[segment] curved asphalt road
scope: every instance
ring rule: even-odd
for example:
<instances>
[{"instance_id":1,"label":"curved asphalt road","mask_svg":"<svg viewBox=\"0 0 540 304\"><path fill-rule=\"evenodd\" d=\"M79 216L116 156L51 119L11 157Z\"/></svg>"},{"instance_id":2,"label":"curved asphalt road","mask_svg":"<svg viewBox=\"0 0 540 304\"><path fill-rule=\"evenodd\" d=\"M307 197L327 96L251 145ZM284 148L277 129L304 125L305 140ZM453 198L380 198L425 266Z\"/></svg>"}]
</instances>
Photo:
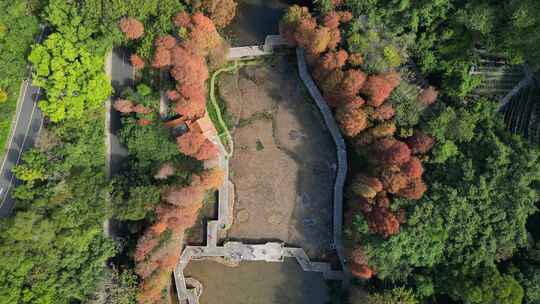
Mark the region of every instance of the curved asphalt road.
<instances>
[{"instance_id":1,"label":"curved asphalt road","mask_svg":"<svg viewBox=\"0 0 540 304\"><path fill-rule=\"evenodd\" d=\"M120 48L114 48L112 52L110 73L111 83L114 89L114 94L111 98L111 102L120 97L121 92L128 87L132 87L134 82L134 71L132 66L129 61L129 54L127 50ZM116 134L121 127L121 114L111 106L108 110L110 114L110 139L109 146L110 174L113 176L121 172L127 158L128 154L127 148L120 143L120 140Z\"/></svg>"},{"instance_id":2,"label":"curved asphalt road","mask_svg":"<svg viewBox=\"0 0 540 304\"><path fill-rule=\"evenodd\" d=\"M20 163L23 152L33 146L43 124L43 117L37 105L41 92L40 88L32 86L30 80L24 80L23 85L22 94L19 98L15 121L11 131L10 137L5 155L0 164L0 218L6 217L10 215L16 201L11 197L10 192L19 182L11 172L12 168ZM127 58L127 51L120 49L114 49L112 56L111 80L117 96L125 87L133 85L133 70ZM121 145L115 133L120 127L120 114L111 107L111 128L110 157L112 173L116 173L120 170L123 161L127 155L127 149ZM41 42L46 32L45 28L39 36L38 42ZM29 74L33 71L30 69Z\"/></svg>"},{"instance_id":3,"label":"curved asphalt road","mask_svg":"<svg viewBox=\"0 0 540 304\"><path fill-rule=\"evenodd\" d=\"M12 210L15 202L9 192L18 184L18 180L15 179L11 172L12 168L20 163L23 152L32 147L41 129L43 122L43 117L37 105L40 95L40 88L32 86L30 80L23 80L23 86L22 93L19 97L15 120L11 132L4 158L0 160L0 217L8 217ZM37 42L41 42L47 30L43 28ZM29 75L31 75L32 69L30 68Z\"/></svg>"}]
</instances>

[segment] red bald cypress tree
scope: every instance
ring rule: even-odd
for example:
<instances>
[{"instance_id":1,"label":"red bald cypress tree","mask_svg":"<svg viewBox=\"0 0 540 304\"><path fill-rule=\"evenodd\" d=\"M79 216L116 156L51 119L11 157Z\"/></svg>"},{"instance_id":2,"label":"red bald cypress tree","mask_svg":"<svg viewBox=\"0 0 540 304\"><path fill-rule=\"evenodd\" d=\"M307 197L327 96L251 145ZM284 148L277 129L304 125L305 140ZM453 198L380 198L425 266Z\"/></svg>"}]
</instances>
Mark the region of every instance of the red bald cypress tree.
<instances>
[{"instance_id":1,"label":"red bald cypress tree","mask_svg":"<svg viewBox=\"0 0 540 304\"><path fill-rule=\"evenodd\" d=\"M201 146L199 150L194 156L197 160L207 160L212 159L217 157L219 153L219 150L217 146L213 143L207 139Z\"/></svg>"},{"instance_id":2,"label":"red bald cypress tree","mask_svg":"<svg viewBox=\"0 0 540 304\"><path fill-rule=\"evenodd\" d=\"M391 119L395 115L395 111L391 104L386 103L374 109L371 115L371 118L378 121L383 121Z\"/></svg>"},{"instance_id":3,"label":"red bald cypress tree","mask_svg":"<svg viewBox=\"0 0 540 304\"><path fill-rule=\"evenodd\" d=\"M332 11L328 13L323 17L323 25L328 28L331 29L335 29L339 27L340 20L340 16L337 12L333 11Z\"/></svg>"},{"instance_id":4,"label":"red bald cypress tree","mask_svg":"<svg viewBox=\"0 0 540 304\"><path fill-rule=\"evenodd\" d=\"M139 70L144 68L145 67L145 63L143 59L138 55L136 54L132 54L130 57L130 61L134 69Z\"/></svg>"},{"instance_id":5,"label":"red bald cypress tree","mask_svg":"<svg viewBox=\"0 0 540 304\"><path fill-rule=\"evenodd\" d=\"M191 17L187 12L183 11L176 14L173 19L175 26L180 27L186 27L184 28L190 27L192 26L191 19Z\"/></svg>"},{"instance_id":6,"label":"red bald cypress tree","mask_svg":"<svg viewBox=\"0 0 540 304\"><path fill-rule=\"evenodd\" d=\"M194 84L203 87L205 82L208 78L208 71L204 57L193 52L191 48L187 45L180 44L172 49L172 61L173 67L171 71L171 74L176 81L181 84Z\"/></svg>"},{"instance_id":7,"label":"red bald cypress tree","mask_svg":"<svg viewBox=\"0 0 540 304\"><path fill-rule=\"evenodd\" d=\"M119 99L115 101L113 106L116 111L123 113L130 113L134 111L135 106L133 102L129 100L121 99Z\"/></svg>"},{"instance_id":8,"label":"red bald cypress tree","mask_svg":"<svg viewBox=\"0 0 540 304\"><path fill-rule=\"evenodd\" d=\"M152 124L152 120L147 119L143 118L141 118L137 120L137 124L140 126L148 126Z\"/></svg>"},{"instance_id":9,"label":"red bald cypress tree","mask_svg":"<svg viewBox=\"0 0 540 304\"><path fill-rule=\"evenodd\" d=\"M341 41L341 32L338 27L334 29L331 29L329 33L330 37L327 47L331 50L335 50Z\"/></svg>"},{"instance_id":10,"label":"red bald cypress tree","mask_svg":"<svg viewBox=\"0 0 540 304\"><path fill-rule=\"evenodd\" d=\"M180 151L184 154L190 156L195 155L199 150L202 145L205 141L203 134L190 130L181 136L177 138L177 145Z\"/></svg>"},{"instance_id":11,"label":"red bald cypress tree","mask_svg":"<svg viewBox=\"0 0 540 304\"><path fill-rule=\"evenodd\" d=\"M399 233L400 225L399 221L395 214L391 212L388 208L381 208L377 207L367 214L365 214L369 229L373 233L378 234L385 238Z\"/></svg>"},{"instance_id":12,"label":"red bald cypress tree","mask_svg":"<svg viewBox=\"0 0 540 304\"><path fill-rule=\"evenodd\" d=\"M358 134L362 131L367 128L368 124L367 116L363 110L359 107L355 106L341 106L336 112L336 119L342 132L345 136L352 137Z\"/></svg>"},{"instance_id":13,"label":"red bald cypress tree","mask_svg":"<svg viewBox=\"0 0 540 304\"><path fill-rule=\"evenodd\" d=\"M358 94L364 83L366 79L366 75L362 71L355 69L350 69L344 72L344 76L340 85L337 91L344 96L353 97Z\"/></svg>"},{"instance_id":14,"label":"red bald cypress tree","mask_svg":"<svg viewBox=\"0 0 540 304\"><path fill-rule=\"evenodd\" d=\"M385 191L394 194L398 193L402 189L406 187L409 181L409 179L406 175L401 172L395 170L387 169L382 172L381 178Z\"/></svg>"},{"instance_id":15,"label":"red bald cypress tree","mask_svg":"<svg viewBox=\"0 0 540 304\"><path fill-rule=\"evenodd\" d=\"M366 94L369 98L367 104L371 106L376 107L381 106L384 102L390 95L393 89L392 83L388 81L388 79L383 75L373 75L369 76L365 84L362 89L362 93Z\"/></svg>"},{"instance_id":16,"label":"red bald cypress tree","mask_svg":"<svg viewBox=\"0 0 540 304\"><path fill-rule=\"evenodd\" d=\"M433 86L429 86L429 87L425 89L419 94L418 98L418 102L422 104L422 105L429 106L435 102L438 96L438 92Z\"/></svg>"},{"instance_id":17,"label":"red bald cypress tree","mask_svg":"<svg viewBox=\"0 0 540 304\"><path fill-rule=\"evenodd\" d=\"M200 176L200 181L199 183L200 187L206 190L216 190L222 186L224 182L225 173L223 170L219 169L212 169L210 170L204 171Z\"/></svg>"},{"instance_id":18,"label":"red bald cypress tree","mask_svg":"<svg viewBox=\"0 0 540 304\"><path fill-rule=\"evenodd\" d=\"M406 163L401 166L401 172L402 172L407 176L412 179L413 178L420 178L422 175L424 170L421 161L416 157L411 157L411 159Z\"/></svg>"},{"instance_id":19,"label":"red bald cypress tree","mask_svg":"<svg viewBox=\"0 0 540 304\"><path fill-rule=\"evenodd\" d=\"M163 68L169 66L171 63L171 52L163 46L159 46L155 49L152 63L152 67L157 68Z\"/></svg>"},{"instance_id":20,"label":"red bald cypress tree","mask_svg":"<svg viewBox=\"0 0 540 304\"><path fill-rule=\"evenodd\" d=\"M223 28L227 26L234 18L236 14L236 10L237 4L235 0L208 0L203 2L202 9L208 14L210 18L213 22L218 28Z\"/></svg>"},{"instance_id":21,"label":"red bald cypress tree","mask_svg":"<svg viewBox=\"0 0 540 304\"><path fill-rule=\"evenodd\" d=\"M427 189L427 187L421 178L412 178L407 184L407 185L398 192L397 195L405 198L413 200L417 200L421 198Z\"/></svg>"},{"instance_id":22,"label":"red bald cypress tree","mask_svg":"<svg viewBox=\"0 0 540 304\"><path fill-rule=\"evenodd\" d=\"M404 143L395 139L389 139L385 138L377 141L374 143L372 148L374 156L378 162L384 165L400 165L405 163L409 161L411 157L411 151L408 146Z\"/></svg>"},{"instance_id":23,"label":"red bald cypress tree","mask_svg":"<svg viewBox=\"0 0 540 304\"><path fill-rule=\"evenodd\" d=\"M190 100L180 99L176 103L174 108L175 112L185 119L192 120L203 117L205 113L205 107L204 103L190 102Z\"/></svg>"},{"instance_id":24,"label":"red bald cypress tree","mask_svg":"<svg viewBox=\"0 0 540 304\"><path fill-rule=\"evenodd\" d=\"M168 90L166 93L167 98L172 101L175 101L181 98L181 97L178 91L174 90Z\"/></svg>"},{"instance_id":25,"label":"red bald cypress tree","mask_svg":"<svg viewBox=\"0 0 540 304\"><path fill-rule=\"evenodd\" d=\"M126 39L132 40L140 38L144 33L144 26L141 22L134 18L130 17L126 17L121 19L119 23L120 29L125 35Z\"/></svg>"},{"instance_id":26,"label":"red bald cypress tree","mask_svg":"<svg viewBox=\"0 0 540 304\"><path fill-rule=\"evenodd\" d=\"M150 108L146 107L145 106L141 104L137 104L133 109L134 112L141 114L149 114L153 112L154 111Z\"/></svg>"},{"instance_id":27,"label":"red bald cypress tree","mask_svg":"<svg viewBox=\"0 0 540 304\"><path fill-rule=\"evenodd\" d=\"M326 53L321 57L318 60L313 72L313 76L316 81L320 83L324 81L324 80L331 72L344 66L347 60L348 56L347 52L344 50L340 50L338 51L330 51Z\"/></svg>"},{"instance_id":28,"label":"red bald cypress tree","mask_svg":"<svg viewBox=\"0 0 540 304\"><path fill-rule=\"evenodd\" d=\"M415 131L413 135L413 136L406 138L405 141L411 150L413 154L424 154L428 152L432 148L435 143L434 139L428 135L424 133L419 131Z\"/></svg>"},{"instance_id":29,"label":"red bald cypress tree","mask_svg":"<svg viewBox=\"0 0 540 304\"><path fill-rule=\"evenodd\" d=\"M349 55L348 63L354 67L357 67L361 65L364 61L363 56L359 53L353 53Z\"/></svg>"},{"instance_id":30,"label":"red bald cypress tree","mask_svg":"<svg viewBox=\"0 0 540 304\"><path fill-rule=\"evenodd\" d=\"M177 41L175 37L170 35L165 35L165 36L158 37L154 43L156 47L161 47L167 50L172 50L177 43Z\"/></svg>"}]
</instances>

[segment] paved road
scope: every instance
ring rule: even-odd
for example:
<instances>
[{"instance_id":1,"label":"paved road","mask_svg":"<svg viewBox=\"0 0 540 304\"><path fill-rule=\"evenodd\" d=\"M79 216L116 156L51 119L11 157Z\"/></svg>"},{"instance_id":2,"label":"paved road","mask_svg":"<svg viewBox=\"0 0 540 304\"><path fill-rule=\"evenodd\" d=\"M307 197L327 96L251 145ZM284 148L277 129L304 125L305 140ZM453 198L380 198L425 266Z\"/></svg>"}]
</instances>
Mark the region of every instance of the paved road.
<instances>
[{"instance_id":1,"label":"paved road","mask_svg":"<svg viewBox=\"0 0 540 304\"><path fill-rule=\"evenodd\" d=\"M18 183L11 172L12 168L21 162L22 153L33 145L42 126L43 122L43 117L37 106L37 102L40 97L41 90L31 85L31 81L24 79L22 94L19 98L19 103L16 113L15 124L12 128L8 145L4 158L0 160L0 217L8 217L14 206L15 200L11 197L10 192ZM46 34L44 29L38 38L38 42L41 42L43 38ZM30 68L29 74L32 73Z\"/></svg>"},{"instance_id":2,"label":"paved road","mask_svg":"<svg viewBox=\"0 0 540 304\"><path fill-rule=\"evenodd\" d=\"M112 53L112 57L111 80L115 93L111 100L112 102L119 97L122 91L127 87L133 85L133 80L134 72L129 60L129 56L126 50L119 48L115 48ZM110 155L111 167L111 174L114 175L121 172L124 162L127 156L127 149L120 143L119 138L114 134L121 128L121 118L120 113L115 110L111 107L110 111L111 123Z\"/></svg>"}]
</instances>

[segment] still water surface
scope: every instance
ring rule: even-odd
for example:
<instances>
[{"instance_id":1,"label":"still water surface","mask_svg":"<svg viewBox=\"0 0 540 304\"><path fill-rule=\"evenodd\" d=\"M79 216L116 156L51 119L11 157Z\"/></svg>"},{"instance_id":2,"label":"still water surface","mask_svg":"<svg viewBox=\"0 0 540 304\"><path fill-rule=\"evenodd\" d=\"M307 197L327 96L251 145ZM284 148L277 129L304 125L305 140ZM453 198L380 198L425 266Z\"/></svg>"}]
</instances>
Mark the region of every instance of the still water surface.
<instances>
[{"instance_id":1,"label":"still water surface","mask_svg":"<svg viewBox=\"0 0 540 304\"><path fill-rule=\"evenodd\" d=\"M200 299L200 304L326 304L329 300L328 289L320 273L303 272L295 259L288 258L282 263L252 262L243 262L237 267L227 267L215 262L207 261L191 261L185 271L186 277L190 276L200 281L204 287L204 291Z\"/></svg>"}]
</instances>

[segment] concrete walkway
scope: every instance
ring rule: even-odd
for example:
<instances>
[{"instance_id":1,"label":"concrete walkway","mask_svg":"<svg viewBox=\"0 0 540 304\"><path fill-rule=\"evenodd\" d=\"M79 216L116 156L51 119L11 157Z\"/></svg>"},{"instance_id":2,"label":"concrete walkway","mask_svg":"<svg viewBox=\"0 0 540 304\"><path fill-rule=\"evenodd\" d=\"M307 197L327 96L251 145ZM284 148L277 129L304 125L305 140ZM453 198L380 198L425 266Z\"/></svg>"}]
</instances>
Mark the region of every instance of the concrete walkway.
<instances>
[{"instance_id":1,"label":"concrete walkway","mask_svg":"<svg viewBox=\"0 0 540 304\"><path fill-rule=\"evenodd\" d=\"M231 60L245 59L249 59L261 56L269 55L273 54L275 47L283 46L287 45L286 41L279 35L270 35L267 36L263 45L239 47L232 48L229 50L228 59Z\"/></svg>"},{"instance_id":2,"label":"concrete walkway","mask_svg":"<svg viewBox=\"0 0 540 304\"><path fill-rule=\"evenodd\" d=\"M334 189L333 231L334 245L338 254L343 271L332 270L329 263L311 261L304 250L300 248L286 247L283 243L273 242L255 245L238 242L228 242L221 246L217 246L220 230L227 230L232 225L230 192L229 171L229 163L226 151L217 134L211 139L220 148L219 165L225 172L224 182L218 191L218 219L208 223L207 230L206 246L186 246L183 251L179 262L174 271L175 281L179 303L198 304L198 296L187 289L184 271L190 260L218 257L230 262L252 261L283 262L285 257L294 257L304 271L321 272L326 280L344 280L347 276L342 240L343 188L347 170L347 157L345 143L330 110L308 72L303 50L297 49L298 70L301 78L317 105L332 136L337 148L338 169ZM272 54L274 46L286 44L280 36L268 36L264 46L233 48L229 55L229 59L242 59L251 58Z\"/></svg>"}]
</instances>

